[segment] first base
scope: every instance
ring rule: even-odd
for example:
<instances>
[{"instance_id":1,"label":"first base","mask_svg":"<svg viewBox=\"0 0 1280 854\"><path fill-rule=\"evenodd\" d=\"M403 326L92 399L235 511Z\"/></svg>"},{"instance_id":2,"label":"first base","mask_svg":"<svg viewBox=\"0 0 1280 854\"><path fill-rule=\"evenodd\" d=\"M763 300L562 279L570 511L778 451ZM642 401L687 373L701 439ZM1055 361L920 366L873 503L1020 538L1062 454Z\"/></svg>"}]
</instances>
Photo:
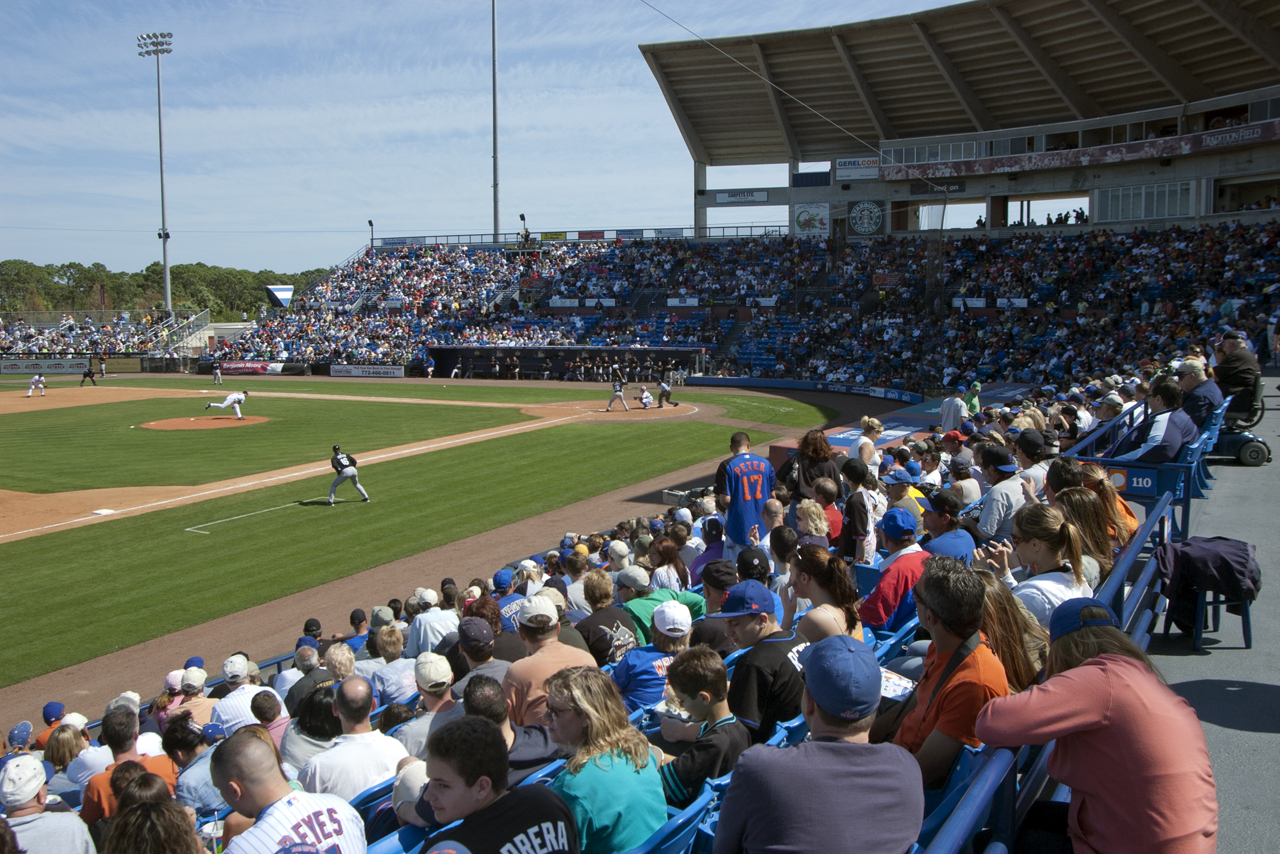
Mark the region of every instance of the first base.
<instances>
[{"instance_id":1,"label":"first base","mask_svg":"<svg viewBox=\"0 0 1280 854\"><path fill-rule=\"evenodd\" d=\"M101 509L99 510L92 511L92 515L100 516L107 515L111 515L116 513L116 511L109 509Z\"/></svg>"}]
</instances>

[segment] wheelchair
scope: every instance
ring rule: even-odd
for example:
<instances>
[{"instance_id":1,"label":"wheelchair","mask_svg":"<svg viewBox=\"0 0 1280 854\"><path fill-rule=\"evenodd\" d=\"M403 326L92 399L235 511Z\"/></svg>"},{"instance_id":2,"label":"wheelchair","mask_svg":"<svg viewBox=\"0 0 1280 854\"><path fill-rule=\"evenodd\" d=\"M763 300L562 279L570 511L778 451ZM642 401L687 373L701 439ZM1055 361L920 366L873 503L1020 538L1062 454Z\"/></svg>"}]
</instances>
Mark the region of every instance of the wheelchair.
<instances>
[{"instance_id":1,"label":"wheelchair","mask_svg":"<svg viewBox=\"0 0 1280 854\"><path fill-rule=\"evenodd\" d=\"M1218 439L1211 452L1211 456L1235 458L1242 465L1253 467L1261 466L1272 462L1272 452L1266 441L1249 430L1260 423L1265 413L1264 390L1263 378L1259 375L1255 380L1252 397L1243 395L1249 402L1248 409L1228 409Z\"/></svg>"}]
</instances>

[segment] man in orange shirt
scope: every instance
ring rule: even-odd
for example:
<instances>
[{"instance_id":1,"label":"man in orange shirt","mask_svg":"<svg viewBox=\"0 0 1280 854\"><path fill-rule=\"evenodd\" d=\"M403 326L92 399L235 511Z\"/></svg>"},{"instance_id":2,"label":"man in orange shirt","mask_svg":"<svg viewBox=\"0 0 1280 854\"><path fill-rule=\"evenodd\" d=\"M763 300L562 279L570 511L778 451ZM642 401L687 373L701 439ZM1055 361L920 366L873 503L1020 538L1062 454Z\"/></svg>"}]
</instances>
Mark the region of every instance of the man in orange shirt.
<instances>
[{"instance_id":1,"label":"man in orange shirt","mask_svg":"<svg viewBox=\"0 0 1280 854\"><path fill-rule=\"evenodd\" d=\"M892 741L910 751L918 761L926 790L944 783L963 747L981 745L975 733L977 715L990 699L1010 694L1004 668L980 630L986 593L983 581L967 566L954 558L937 555L927 558L923 572L913 591L921 627L928 631L933 641L925 659L921 680L898 714L886 714L872 730L872 742L884 741L897 726Z\"/></svg>"},{"instance_id":2,"label":"man in orange shirt","mask_svg":"<svg viewBox=\"0 0 1280 854\"><path fill-rule=\"evenodd\" d=\"M34 737L31 750L44 750L51 734L60 724L65 713L65 706L61 703L51 701L43 706L42 716L47 728Z\"/></svg>"},{"instance_id":3,"label":"man in orange shirt","mask_svg":"<svg viewBox=\"0 0 1280 854\"><path fill-rule=\"evenodd\" d=\"M90 828L101 819L113 814L116 804L110 785L111 774L118 764L127 761L133 761L143 765L148 771L164 779L172 796L175 789L178 772L177 766L166 756L144 756L137 751L138 721L137 709L122 704L110 709L103 717L101 727L101 741L112 750L113 762L102 772L90 778L84 790L80 816Z\"/></svg>"},{"instance_id":4,"label":"man in orange shirt","mask_svg":"<svg viewBox=\"0 0 1280 854\"><path fill-rule=\"evenodd\" d=\"M562 669L579 666L597 667L593 654L559 642L560 623L556 606L549 598L541 596L529 596L521 602L517 614L519 633L530 655L512 664L503 678L503 690L511 706L510 718L513 725L522 726L541 723L546 703L545 680Z\"/></svg>"}]
</instances>

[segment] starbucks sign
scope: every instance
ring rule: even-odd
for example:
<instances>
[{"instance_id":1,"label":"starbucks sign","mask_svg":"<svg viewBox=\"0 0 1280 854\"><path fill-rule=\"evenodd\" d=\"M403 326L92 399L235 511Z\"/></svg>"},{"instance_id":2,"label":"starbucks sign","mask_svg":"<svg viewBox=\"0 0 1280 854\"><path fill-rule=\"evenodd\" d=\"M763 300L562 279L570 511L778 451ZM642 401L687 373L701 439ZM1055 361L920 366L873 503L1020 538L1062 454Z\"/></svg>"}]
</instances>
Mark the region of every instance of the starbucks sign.
<instances>
[{"instance_id":1,"label":"starbucks sign","mask_svg":"<svg viewBox=\"0 0 1280 854\"><path fill-rule=\"evenodd\" d=\"M848 214L848 228L853 232L859 235L870 235L880 233L884 223L884 217L881 203L869 201L851 203Z\"/></svg>"}]
</instances>

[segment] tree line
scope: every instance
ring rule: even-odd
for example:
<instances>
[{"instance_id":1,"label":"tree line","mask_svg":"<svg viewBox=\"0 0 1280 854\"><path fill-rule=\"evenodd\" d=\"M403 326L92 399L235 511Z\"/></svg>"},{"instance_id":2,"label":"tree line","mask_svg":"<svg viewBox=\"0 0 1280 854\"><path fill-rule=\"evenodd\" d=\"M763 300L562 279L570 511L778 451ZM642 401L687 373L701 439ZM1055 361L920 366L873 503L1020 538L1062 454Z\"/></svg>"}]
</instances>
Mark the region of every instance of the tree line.
<instances>
[{"instance_id":1,"label":"tree line","mask_svg":"<svg viewBox=\"0 0 1280 854\"><path fill-rule=\"evenodd\" d=\"M59 311L74 312L96 310L119 311L163 309L163 267L159 261L138 272L116 272L99 263L87 265L76 263L38 265L22 260L0 260L0 311ZM242 311L255 317L260 304L269 304L266 287L291 285L298 291L327 273L325 268L292 274L221 267L199 263L173 265L170 269L172 304L177 313L195 312L208 308L213 320L238 320Z\"/></svg>"}]
</instances>

